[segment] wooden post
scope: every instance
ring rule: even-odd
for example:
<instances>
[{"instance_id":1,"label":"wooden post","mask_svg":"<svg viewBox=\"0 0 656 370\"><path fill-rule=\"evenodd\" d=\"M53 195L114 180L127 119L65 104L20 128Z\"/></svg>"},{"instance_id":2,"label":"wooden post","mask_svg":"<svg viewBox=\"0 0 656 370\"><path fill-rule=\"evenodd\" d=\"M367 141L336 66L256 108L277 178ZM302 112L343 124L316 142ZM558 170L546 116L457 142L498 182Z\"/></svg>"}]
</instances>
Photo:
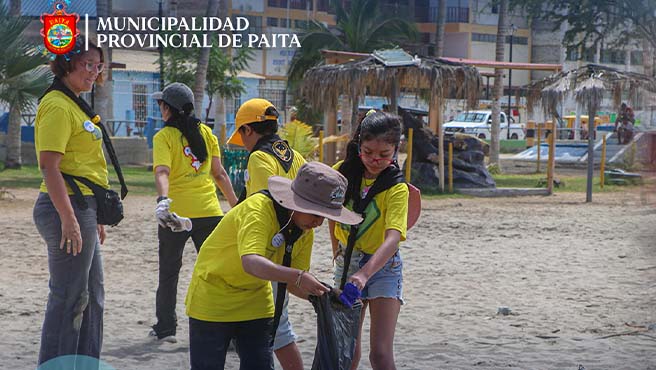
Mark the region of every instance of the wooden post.
<instances>
[{"instance_id":1,"label":"wooden post","mask_svg":"<svg viewBox=\"0 0 656 370\"><path fill-rule=\"evenodd\" d=\"M410 183L411 181L412 160L413 142L413 128L409 128L408 131L408 135L406 149L407 154L406 163L406 171L405 175L406 181Z\"/></svg>"},{"instance_id":2,"label":"wooden post","mask_svg":"<svg viewBox=\"0 0 656 370\"><path fill-rule=\"evenodd\" d=\"M221 145L225 145L226 143L226 125L227 124L223 123L220 128L220 141Z\"/></svg>"},{"instance_id":3,"label":"wooden post","mask_svg":"<svg viewBox=\"0 0 656 370\"><path fill-rule=\"evenodd\" d=\"M319 162L323 163L324 161L324 146L323 142L324 136L324 130L320 130L319 133Z\"/></svg>"},{"instance_id":4,"label":"wooden post","mask_svg":"<svg viewBox=\"0 0 656 370\"><path fill-rule=\"evenodd\" d=\"M550 195L553 193L553 181L555 173L555 146L557 131L557 126L554 124L552 124L551 131L549 138L549 153L547 169L547 189Z\"/></svg>"},{"instance_id":5,"label":"wooden post","mask_svg":"<svg viewBox=\"0 0 656 370\"><path fill-rule=\"evenodd\" d=\"M448 167L449 187L449 192L452 193L454 192L453 183L453 142L449 142L448 149L449 156L448 163Z\"/></svg>"},{"instance_id":6,"label":"wooden post","mask_svg":"<svg viewBox=\"0 0 656 370\"><path fill-rule=\"evenodd\" d=\"M541 135L542 135L540 122L537 125L537 154L536 173L540 173L541 150Z\"/></svg>"},{"instance_id":7,"label":"wooden post","mask_svg":"<svg viewBox=\"0 0 656 370\"><path fill-rule=\"evenodd\" d=\"M325 115L324 129L328 136L337 135L337 117L336 110L333 106L325 112L324 117ZM326 144L325 155L325 163L329 165L334 165L336 158L336 144L337 143L334 142Z\"/></svg>"},{"instance_id":8,"label":"wooden post","mask_svg":"<svg viewBox=\"0 0 656 370\"><path fill-rule=\"evenodd\" d=\"M594 160L594 145L595 129L594 122L595 118L596 110L589 106L588 109L588 147L587 151L588 155L587 162L587 170L586 193L586 202L592 202L592 184L593 180Z\"/></svg>"},{"instance_id":9,"label":"wooden post","mask_svg":"<svg viewBox=\"0 0 656 370\"><path fill-rule=\"evenodd\" d=\"M600 188L603 190L605 178L604 180L605 175L604 170L605 172L606 152L606 144L607 146L606 138L606 134L604 134L602 138L602 150L601 154L600 171Z\"/></svg>"},{"instance_id":10,"label":"wooden post","mask_svg":"<svg viewBox=\"0 0 656 370\"><path fill-rule=\"evenodd\" d=\"M393 86L390 99L390 113L397 115L398 115L398 105L399 85L398 76L394 76L393 82Z\"/></svg>"},{"instance_id":11,"label":"wooden post","mask_svg":"<svg viewBox=\"0 0 656 370\"><path fill-rule=\"evenodd\" d=\"M444 155L444 136L441 122L439 122L438 125L439 148L438 157L438 165L440 174L439 181L440 190L443 194L445 190L445 181L444 177L445 172Z\"/></svg>"}]
</instances>

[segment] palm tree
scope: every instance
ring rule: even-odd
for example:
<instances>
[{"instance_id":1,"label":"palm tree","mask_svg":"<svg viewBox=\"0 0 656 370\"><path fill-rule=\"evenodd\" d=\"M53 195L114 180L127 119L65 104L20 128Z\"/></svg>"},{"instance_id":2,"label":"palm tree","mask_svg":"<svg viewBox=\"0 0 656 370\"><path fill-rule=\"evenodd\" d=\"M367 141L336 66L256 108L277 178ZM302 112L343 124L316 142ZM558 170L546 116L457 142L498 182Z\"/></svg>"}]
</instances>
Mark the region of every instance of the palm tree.
<instances>
[{"instance_id":1,"label":"palm tree","mask_svg":"<svg viewBox=\"0 0 656 370\"><path fill-rule=\"evenodd\" d=\"M200 115L207 79L207 72L210 56L210 48L202 48L200 51L196 67L195 78L193 87L194 97L194 105L197 115ZM219 0L208 0L208 6L206 12L206 17L216 17L219 7Z\"/></svg>"},{"instance_id":2,"label":"palm tree","mask_svg":"<svg viewBox=\"0 0 656 370\"><path fill-rule=\"evenodd\" d=\"M0 102L9 106L9 121L7 139L7 156L4 168L19 169L21 166L21 113L33 109L35 98L41 95L47 87L49 82L49 71L42 66L46 60L37 50L35 46L22 39L21 35L28 25L30 20L26 18L10 16L6 7L0 3L0 43L4 50L0 55Z\"/></svg>"},{"instance_id":3,"label":"palm tree","mask_svg":"<svg viewBox=\"0 0 656 370\"><path fill-rule=\"evenodd\" d=\"M104 63L106 67L102 73L104 74L104 83L101 85L98 84L94 86L94 109L104 122L113 118L113 93L112 72L110 68L112 59L111 50L106 43L102 47L104 58ZM112 0L96 0L97 17L109 17L112 12Z\"/></svg>"},{"instance_id":4,"label":"palm tree","mask_svg":"<svg viewBox=\"0 0 656 370\"><path fill-rule=\"evenodd\" d=\"M500 167L499 155L500 147L500 100L503 95L503 69L496 68L493 91L492 112L491 134L490 151L490 164L494 164ZM507 32L507 20L508 0L499 0L498 4L499 8L498 28L496 42L496 53L495 60L498 62L504 62L505 40Z\"/></svg>"},{"instance_id":5,"label":"palm tree","mask_svg":"<svg viewBox=\"0 0 656 370\"><path fill-rule=\"evenodd\" d=\"M416 40L418 32L414 23L390 13L383 12L376 0L353 0L349 9L344 8L341 1L332 1L336 14L336 25L334 29L330 29L322 23L312 20L306 33L301 39L301 46L296 52L293 58L288 71L288 78L291 90L295 90L306 71L322 62L320 50L325 49L367 53L379 49L394 47ZM351 120L344 117L345 109L343 109L343 132L351 129L345 124L349 121L356 122L358 100L353 97L349 97L351 102ZM348 91L344 95L350 95Z\"/></svg>"},{"instance_id":6,"label":"palm tree","mask_svg":"<svg viewBox=\"0 0 656 370\"><path fill-rule=\"evenodd\" d=\"M444 49L444 37L445 33L446 13L446 0L438 0L438 11L436 21L436 45L434 51L434 57L443 57Z\"/></svg>"}]
</instances>

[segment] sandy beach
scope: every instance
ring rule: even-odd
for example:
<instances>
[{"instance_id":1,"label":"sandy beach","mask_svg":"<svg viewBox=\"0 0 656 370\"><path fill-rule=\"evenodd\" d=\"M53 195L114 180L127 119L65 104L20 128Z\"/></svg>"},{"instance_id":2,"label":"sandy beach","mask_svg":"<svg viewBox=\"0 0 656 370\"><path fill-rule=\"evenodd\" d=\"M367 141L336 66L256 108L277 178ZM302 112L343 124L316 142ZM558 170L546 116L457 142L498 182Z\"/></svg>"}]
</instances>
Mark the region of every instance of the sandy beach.
<instances>
[{"instance_id":1,"label":"sandy beach","mask_svg":"<svg viewBox=\"0 0 656 370\"><path fill-rule=\"evenodd\" d=\"M454 199L424 200L420 223L411 230L401 250L404 261L404 295L407 303L401 310L395 342L395 353L398 369L579 369L656 369L656 194L634 189L629 192L595 195L593 204L585 204L585 194L561 193L548 197L489 199ZM178 344L155 343L146 336L154 319L154 305L157 282L157 239L153 197L130 195L126 201L127 218L117 227L108 230L108 239L103 247L106 299L103 360L119 370L188 369L188 331L183 302L196 254L189 242L180 278L178 313L179 317ZM16 199L0 200L0 369L35 369L47 292L48 271L45 246L32 223L32 208L37 190L9 189ZM290 303L290 317L298 334L306 368L310 368L316 339L315 315L309 303L293 297ZM318 231L313 256L312 271L325 281L330 281L332 267L326 221ZM236 356L230 353L226 369L238 369ZM365 351L360 369L371 369ZM512 311L507 316L496 314L503 305ZM368 327L366 327L364 347L368 346Z\"/></svg>"}]
</instances>

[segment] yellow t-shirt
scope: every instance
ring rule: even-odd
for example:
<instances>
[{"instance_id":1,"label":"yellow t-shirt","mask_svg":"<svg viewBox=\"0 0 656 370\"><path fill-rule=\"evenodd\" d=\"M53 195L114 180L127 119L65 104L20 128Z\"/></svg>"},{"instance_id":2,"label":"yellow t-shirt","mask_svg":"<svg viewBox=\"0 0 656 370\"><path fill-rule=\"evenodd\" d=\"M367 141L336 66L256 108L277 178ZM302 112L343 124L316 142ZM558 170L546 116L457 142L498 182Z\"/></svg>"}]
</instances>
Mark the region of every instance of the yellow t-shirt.
<instances>
[{"instance_id":1,"label":"yellow t-shirt","mask_svg":"<svg viewBox=\"0 0 656 370\"><path fill-rule=\"evenodd\" d=\"M254 194L228 212L219 224L202 245L197 259L185 302L187 315L198 320L214 322L231 322L244 321L274 317L274 304L270 282L246 273L243 269L241 257L250 254L261 255L276 263L281 265L285 246L276 247L272 246L272 238L280 230L272 201L265 194ZM293 247L291 267L305 270L309 269L313 238L313 234L306 231L296 242Z\"/></svg>"},{"instance_id":2,"label":"yellow t-shirt","mask_svg":"<svg viewBox=\"0 0 656 370\"><path fill-rule=\"evenodd\" d=\"M216 187L211 172L212 157L220 157L220 153L217 139L208 126L201 124L200 129L206 145L208 156L202 164L192 153L187 140L177 128L167 126L160 130L153 138L153 172L159 166L166 166L170 168L169 179L169 191L168 196L172 201L170 210L184 217L195 218L219 216L223 215L216 194Z\"/></svg>"},{"instance_id":3,"label":"yellow t-shirt","mask_svg":"<svg viewBox=\"0 0 656 370\"><path fill-rule=\"evenodd\" d=\"M246 185L246 195L249 196L254 193L268 188L268 178L275 175L285 177L290 179L294 179L300 167L306 162L302 155L296 151L292 149L294 153L294 158L289 172L286 172L277 159L271 154L259 150L250 154L247 166L247 171L245 175Z\"/></svg>"},{"instance_id":4,"label":"yellow t-shirt","mask_svg":"<svg viewBox=\"0 0 656 370\"><path fill-rule=\"evenodd\" d=\"M51 151L63 154L60 164L60 172L86 178L96 184L105 188L109 188L107 168L106 162L102 148L102 132L78 106L61 91L51 91L43 97L38 107L35 123L35 148L38 162L41 151ZM92 191L84 185L78 182L81 192L85 195L93 195ZM48 193L45 181L41 181L40 192ZM74 194L66 182L68 194Z\"/></svg>"},{"instance_id":5,"label":"yellow t-shirt","mask_svg":"<svg viewBox=\"0 0 656 370\"><path fill-rule=\"evenodd\" d=\"M383 242L386 230L392 229L400 231L401 237L400 241L406 240L409 190L406 183L399 183L382 192L378 193L374 197L365 210L365 218L363 222L359 227L358 234L354 248L368 254L374 254ZM337 223L335 229L335 237L345 246L347 245L350 226ZM366 195L366 190L373 185L375 179L365 179L363 176L360 190L362 194ZM345 207L352 210L352 201ZM339 162L333 167L338 170L341 162Z\"/></svg>"}]
</instances>

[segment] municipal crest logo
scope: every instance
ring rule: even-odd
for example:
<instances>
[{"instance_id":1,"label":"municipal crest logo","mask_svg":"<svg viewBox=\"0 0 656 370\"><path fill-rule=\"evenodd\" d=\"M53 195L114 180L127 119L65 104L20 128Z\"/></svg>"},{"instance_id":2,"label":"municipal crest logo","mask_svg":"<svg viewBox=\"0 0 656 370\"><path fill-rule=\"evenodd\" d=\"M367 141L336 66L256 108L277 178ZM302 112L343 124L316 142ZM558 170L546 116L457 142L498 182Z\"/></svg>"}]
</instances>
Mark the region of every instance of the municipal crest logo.
<instances>
[{"instance_id":1,"label":"municipal crest logo","mask_svg":"<svg viewBox=\"0 0 656 370\"><path fill-rule=\"evenodd\" d=\"M278 157L284 162L289 162L292 158L292 154L291 150L289 146L285 141L281 140L276 140L272 145L272 149L274 154Z\"/></svg>"},{"instance_id":2,"label":"municipal crest logo","mask_svg":"<svg viewBox=\"0 0 656 370\"><path fill-rule=\"evenodd\" d=\"M79 31L77 28L77 23L80 18L78 14L74 13L70 14L66 13L66 7L71 4L69 0L49 0L55 10L50 14L45 13L41 15L40 19L44 26L40 33L43 38L44 44L47 50L54 54L66 54L74 48Z\"/></svg>"}]
</instances>

